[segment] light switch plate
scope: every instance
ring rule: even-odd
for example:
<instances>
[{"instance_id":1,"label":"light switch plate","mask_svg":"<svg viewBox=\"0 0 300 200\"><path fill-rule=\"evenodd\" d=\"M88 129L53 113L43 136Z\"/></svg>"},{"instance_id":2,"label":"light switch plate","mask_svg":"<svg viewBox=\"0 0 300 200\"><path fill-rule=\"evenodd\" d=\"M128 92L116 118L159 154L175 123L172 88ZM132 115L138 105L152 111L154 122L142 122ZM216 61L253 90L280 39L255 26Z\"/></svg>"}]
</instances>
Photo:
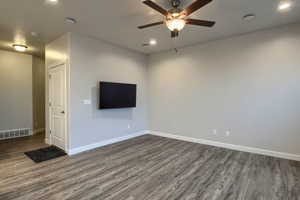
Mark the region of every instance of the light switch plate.
<instances>
[{"instance_id":1,"label":"light switch plate","mask_svg":"<svg viewBox=\"0 0 300 200\"><path fill-rule=\"evenodd\" d=\"M92 104L91 103L91 100L89 99L85 99L84 101L83 99L83 104L88 105Z\"/></svg>"}]
</instances>

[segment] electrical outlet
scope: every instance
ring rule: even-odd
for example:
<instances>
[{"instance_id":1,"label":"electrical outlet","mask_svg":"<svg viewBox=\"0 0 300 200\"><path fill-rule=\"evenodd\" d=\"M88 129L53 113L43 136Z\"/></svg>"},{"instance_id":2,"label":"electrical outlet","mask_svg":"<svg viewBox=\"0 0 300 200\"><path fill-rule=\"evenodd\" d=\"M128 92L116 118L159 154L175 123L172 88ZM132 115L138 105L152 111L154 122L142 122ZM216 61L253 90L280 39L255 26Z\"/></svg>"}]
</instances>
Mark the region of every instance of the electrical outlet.
<instances>
[{"instance_id":1,"label":"electrical outlet","mask_svg":"<svg viewBox=\"0 0 300 200\"><path fill-rule=\"evenodd\" d=\"M127 127L129 130L131 127L129 123Z\"/></svg>"},{"instance_id":2,"label":"electrical outlet","mask_svg":"<svg viewBox=\"0 0 300 200\"><path fill-rule=\"evenodd\" d=\"M212 132L214 135L217 135L217 129L213 129Z\"/></svg>"},{"instance_id":3,"label":"electrical outlet","mask_svg":"<svg viewBox=\"0 0 300 200\"><path fill-rule=\"evenodd\" d=\"M226 131L226 133L225 133L227 137L230 136L231 132L230 134L230 131Z\"/></svg>"}]
</instances>

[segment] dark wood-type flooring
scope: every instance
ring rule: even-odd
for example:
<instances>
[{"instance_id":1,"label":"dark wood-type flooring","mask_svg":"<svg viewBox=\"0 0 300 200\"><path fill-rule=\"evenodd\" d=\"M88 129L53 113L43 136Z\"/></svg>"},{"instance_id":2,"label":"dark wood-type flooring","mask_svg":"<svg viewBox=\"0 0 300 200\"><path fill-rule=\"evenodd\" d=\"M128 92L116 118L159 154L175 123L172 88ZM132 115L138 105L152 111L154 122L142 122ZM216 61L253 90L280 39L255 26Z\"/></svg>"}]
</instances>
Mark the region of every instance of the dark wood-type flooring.
<instances>
[{"instance_id":1,"label":"dark wood-type flooring","mask_svg":"<svg viewBox=\"0 0 300 200\"><path fill-rule=\"evenodd\" d=\"M0 200L7 200L15 199L20 200L76 200L80 199L103 200L225 200L300 200L300 162L292 161L247 153L170 139L156 136L146 135L123 142L107 146L79 154L71 157L66 156L38 164L34 163L21 152L44 146L43 140L33 139L31 144L26 147L16 143L13 152L7 152L9 148L7 144L0 143L0 148L5 154L0 153Z\"/></svg>"}]
</instances>

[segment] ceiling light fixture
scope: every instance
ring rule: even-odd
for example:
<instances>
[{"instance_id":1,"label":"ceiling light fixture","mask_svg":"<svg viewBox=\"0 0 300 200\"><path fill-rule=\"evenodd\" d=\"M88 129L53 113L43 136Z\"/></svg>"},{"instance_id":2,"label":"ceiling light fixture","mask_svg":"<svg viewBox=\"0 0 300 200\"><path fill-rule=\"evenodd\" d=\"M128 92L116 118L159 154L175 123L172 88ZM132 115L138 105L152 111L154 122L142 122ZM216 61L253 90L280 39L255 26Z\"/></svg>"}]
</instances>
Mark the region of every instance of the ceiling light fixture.
<instances>
[{"instance_id":1,"label":"ceiling light fixture","mask_svg":"<svg viewBox=\"0 0 300 200\"><path fill-rule=\"evenodd\" d=\"M25 45L14 44L11 46L13 46L15 50L21 52L25 52L26 51L28 47Z\"/></svg>"},{"instance_id":2,"label":"ceiling light fixture","mask_svg":"<svg viewBox=\"0 0 300 200\"><path fill-rule=\"evenodd\" d=\"M153 46L157 44L157 41L155 39L151 39L149 42L150 45Z\"/></svg>"},{"instance_id":3,"label":"ceiling light fixture","mask_svg":"<svg viewBox=\"0 0 300 200\"><path fill-rule=\"evenodd\" d=\"M76 24L77 22L77 20L73 18L69 17L65 18L65 21L68 23L72 24Z\"/></svg>"},{"instance_id":4,"label":"ceiling light fixture","mask_svg":"<svg viewBox=\"0 0 300 200\"><path fill-rule=\"evenodd\" d=\"M291 5L291 2L287 1L285 2L281 2L278 7L279 10L285 10L291 7L292 3Z\"/></svg>"},{"instance_id":5,"label":"ceiling light fixture","mask_svg":"<svg viewBox=\"0 0 300 200\"><path fill-rule=\"evenodd\" d=\"M154 46L158 43L157 42L155 39L150 39L148 43L143 43L142 45L143 47Z\"/></svg>"},{"instance_id":6,"label":"ceiling light fixture","mask_svg":"<svg viewBox=\"0 0 300 200\"><path fill-rule=\"evenodd\" d=\"M36 37L39 35L37 32L31 32L31 36Z\"/></svg>"},{"instance_id":7,"label":"ceiling light fixture","mask_svg":"<svg viewBox=\"0 0 300 200\"><path fill-rule=\"evenodd\" d=\"M257 16L254 14L248 14L244 16L243 15L243 19L247 21L249 21L255 18Z\"/></svg>"},{"instance_id":8,"label":"ceiling light fixture","mask_svg":"<svg viewBox=\"0 0 300 200\"><path fill-rule=\"evenodd\" d=\"M177 17L173 17L171 18L166 20L166 24L169 30L174 31L180 31L185 27L186 23L186 22L183 18Z\"/></svg>"},{"instance_id":9,"label":"ceiling light fixture","mask_svg":"<svg viewBox=\"0 0 300 200\"><path fill-rule=\"evenodd\" d=\"M58 3L58 0L46 0L44 1L48 4L50 4L54 5Z\"/></svg>"}]
</instances>

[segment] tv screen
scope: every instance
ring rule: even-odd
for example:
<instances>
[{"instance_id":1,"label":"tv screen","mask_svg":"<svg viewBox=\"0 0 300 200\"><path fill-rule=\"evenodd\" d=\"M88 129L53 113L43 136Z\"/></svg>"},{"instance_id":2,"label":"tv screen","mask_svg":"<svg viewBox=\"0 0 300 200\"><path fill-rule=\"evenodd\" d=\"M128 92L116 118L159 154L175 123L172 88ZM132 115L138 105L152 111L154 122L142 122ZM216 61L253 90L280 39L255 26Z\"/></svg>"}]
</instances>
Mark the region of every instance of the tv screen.
<instances>
[{"instance_id":1,"label":"tv screen","mask_svg":"<svg viewBox=\"0 0 300 200\"><path fill-rule=\"evenodd\" d=\"M100 85L100 92L99 105L99 109L123 108L136 107L136 85L134 84L117 83L107 82L102 82L101 80Z\"/></svg>"}]
</instances>

